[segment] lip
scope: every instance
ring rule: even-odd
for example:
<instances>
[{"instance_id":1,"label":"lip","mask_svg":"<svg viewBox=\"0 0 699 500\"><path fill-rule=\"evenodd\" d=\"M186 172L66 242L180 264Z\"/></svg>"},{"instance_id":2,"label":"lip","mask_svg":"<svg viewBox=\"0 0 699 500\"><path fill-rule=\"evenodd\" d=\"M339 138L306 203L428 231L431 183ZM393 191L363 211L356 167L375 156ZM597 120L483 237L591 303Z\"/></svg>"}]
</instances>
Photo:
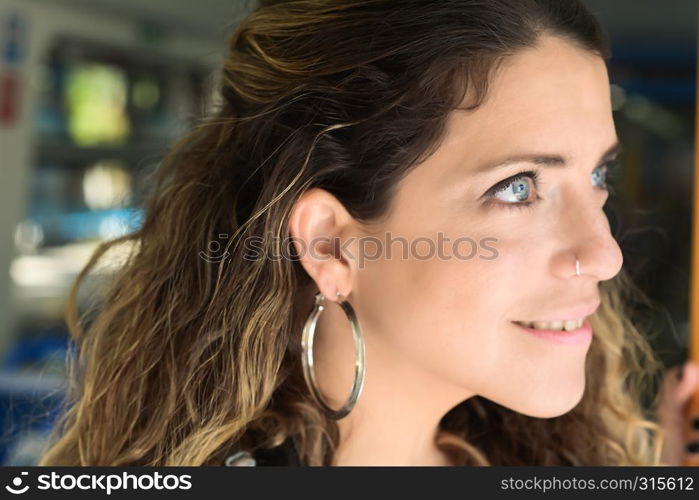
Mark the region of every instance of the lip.
<instances>
[{"instance_id":1,"label":"lip","mask_svg":"<svg viewBox=\"0 0 699 500\"><path fill-rule=\"evenodd\" d=\"M585 318L594 313L598 308L600 304L599 300L593 302L559 311L545 318L540 318L521 320L516 321L533 322L537 321L544 322L564 321L570 319Z\"/></svg>"},{"instance_id":2,"label":"lip","mask_svg":"<svg viewBox=\"0 0 699 500\"><path fill-rule=\"evenodd\" d=\"M538 330L533 328L529 328L513 322L513 324L524 332L543 339L567 345L589 345L592 339L592 327L588 317L586 317L581 327L570 332L562 330Z\"/></svg>"}]
</instances>

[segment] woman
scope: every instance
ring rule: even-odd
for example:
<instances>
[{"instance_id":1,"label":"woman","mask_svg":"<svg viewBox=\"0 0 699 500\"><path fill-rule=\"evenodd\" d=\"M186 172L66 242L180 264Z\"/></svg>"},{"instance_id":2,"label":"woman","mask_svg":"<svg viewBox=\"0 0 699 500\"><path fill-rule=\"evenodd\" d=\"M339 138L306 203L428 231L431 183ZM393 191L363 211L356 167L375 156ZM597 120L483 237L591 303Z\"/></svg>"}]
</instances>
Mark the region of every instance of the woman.
<instances>
[{"instance_id":1,"label":"woman","mask_svg":"<svg viewBox=\"0 0 699 500\"><path fill-rule=\"evenodd\" d=\"M608 44L599 25L579 1L541 0L299 0L264 2L235 30L223 69L221 109L177 145L163 163L140 230L100 248L79 279L116 243L136 243L96 314L68 317L80 356L75 360L73 403L40 465L232 465L255 464L356 465L624 465L662 463L663 435L651 412L640 406L641 393L661 370L645 339L627 316L626 301L634 289L622 270L622 256L603 211L619 146L612 117L607 70Z\"/></svg>"}]
</instances>

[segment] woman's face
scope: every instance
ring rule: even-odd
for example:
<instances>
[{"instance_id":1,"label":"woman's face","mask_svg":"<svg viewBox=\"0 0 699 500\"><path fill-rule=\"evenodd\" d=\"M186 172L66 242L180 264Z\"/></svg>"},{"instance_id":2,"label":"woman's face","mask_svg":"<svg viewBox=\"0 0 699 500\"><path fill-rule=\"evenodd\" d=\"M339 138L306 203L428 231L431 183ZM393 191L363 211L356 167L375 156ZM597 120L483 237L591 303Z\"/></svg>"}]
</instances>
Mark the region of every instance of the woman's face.
<instances>
[{"instance_id":1,"label":"woman's face","mask_svg":"<svg viewBox=\"0 0 699 500\"><path fill-rule=\"evenodd\" d=\"M367 363L407 367L438 391L462 391L465 397L476 394L533 417L553 417L571 410L583 395L585 359L590 338L567 344L529 333L513 321L566 320L589 316L599 303L598 283L616 276L622 265L622 254L611 233L603 208L609 194L605 187L605 155L617 144L606 68L602 59L559 38L544 37L536 49L528 49L506 60L490 87L486 102L474 112L455 112L449 120L447 136L436 153L401 181L388 218L371 234L383 240L389 232L394 241L390 257L366 258L354 277L350 300L370 338L372 358ZM405 260L399 237L414 245ZM538 173L536 182L529 174L512 178L523 171ZM550 158L537 161L521 159L525 156ZM576 275L576 255L580 262L580 275ZM521 158L495 168L511 157ZM370 255L374 246L365 246Z\"/></svg>"}]
</instances>

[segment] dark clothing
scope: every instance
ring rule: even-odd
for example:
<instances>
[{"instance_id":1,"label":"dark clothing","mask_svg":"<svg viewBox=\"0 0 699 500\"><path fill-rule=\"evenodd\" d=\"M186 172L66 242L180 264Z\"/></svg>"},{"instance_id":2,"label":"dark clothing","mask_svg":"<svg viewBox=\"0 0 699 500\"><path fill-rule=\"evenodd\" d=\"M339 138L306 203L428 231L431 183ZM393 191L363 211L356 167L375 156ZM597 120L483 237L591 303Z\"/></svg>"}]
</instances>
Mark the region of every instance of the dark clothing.
<instances>
[{"instance_id":1,"label":"dark clothing","mask_svg":"<svg viewBox=\"0 0 699 500\"><path fill-rule=\"evenodd\" d=\"M247 450L239 449L227 457L224 462L224 466L303 466L300 459L294 440L290 437L277 447L265 449L261 448L251 452Z\"/></svg>"}]
</instances>

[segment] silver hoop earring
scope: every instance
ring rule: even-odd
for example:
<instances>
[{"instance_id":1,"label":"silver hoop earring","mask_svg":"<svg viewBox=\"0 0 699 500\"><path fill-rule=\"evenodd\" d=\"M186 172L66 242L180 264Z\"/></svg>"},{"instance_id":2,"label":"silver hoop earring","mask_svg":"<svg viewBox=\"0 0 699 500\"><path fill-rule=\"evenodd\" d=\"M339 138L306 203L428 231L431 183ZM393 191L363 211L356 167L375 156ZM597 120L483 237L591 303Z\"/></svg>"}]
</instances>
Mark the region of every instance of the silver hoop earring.
<instances>
[{"instance_id":1,"label":"silver hoop earring","mask_svg":"<svg viewBox=\"0 0 699 500\"><path fill-rule=\"evenodd\" d=\"M350 322L356 351L355 376L351 392L347 400L339 410L333 410L325 401L318 387L313 368L313 344L316 325L319 315L324 309L324 302L325 298L322 293L316 293L315 298L314 308L306 320L302 336L302 362L305 381L311 394L316 402L330 418L337 420L343 418L352 410L360 396L363 388L365 375L365 346L360 326L355 313L348 301L342 299L338 302ZM338 297L342 296L338 292Z\"/></svg>"}]
</instances>

